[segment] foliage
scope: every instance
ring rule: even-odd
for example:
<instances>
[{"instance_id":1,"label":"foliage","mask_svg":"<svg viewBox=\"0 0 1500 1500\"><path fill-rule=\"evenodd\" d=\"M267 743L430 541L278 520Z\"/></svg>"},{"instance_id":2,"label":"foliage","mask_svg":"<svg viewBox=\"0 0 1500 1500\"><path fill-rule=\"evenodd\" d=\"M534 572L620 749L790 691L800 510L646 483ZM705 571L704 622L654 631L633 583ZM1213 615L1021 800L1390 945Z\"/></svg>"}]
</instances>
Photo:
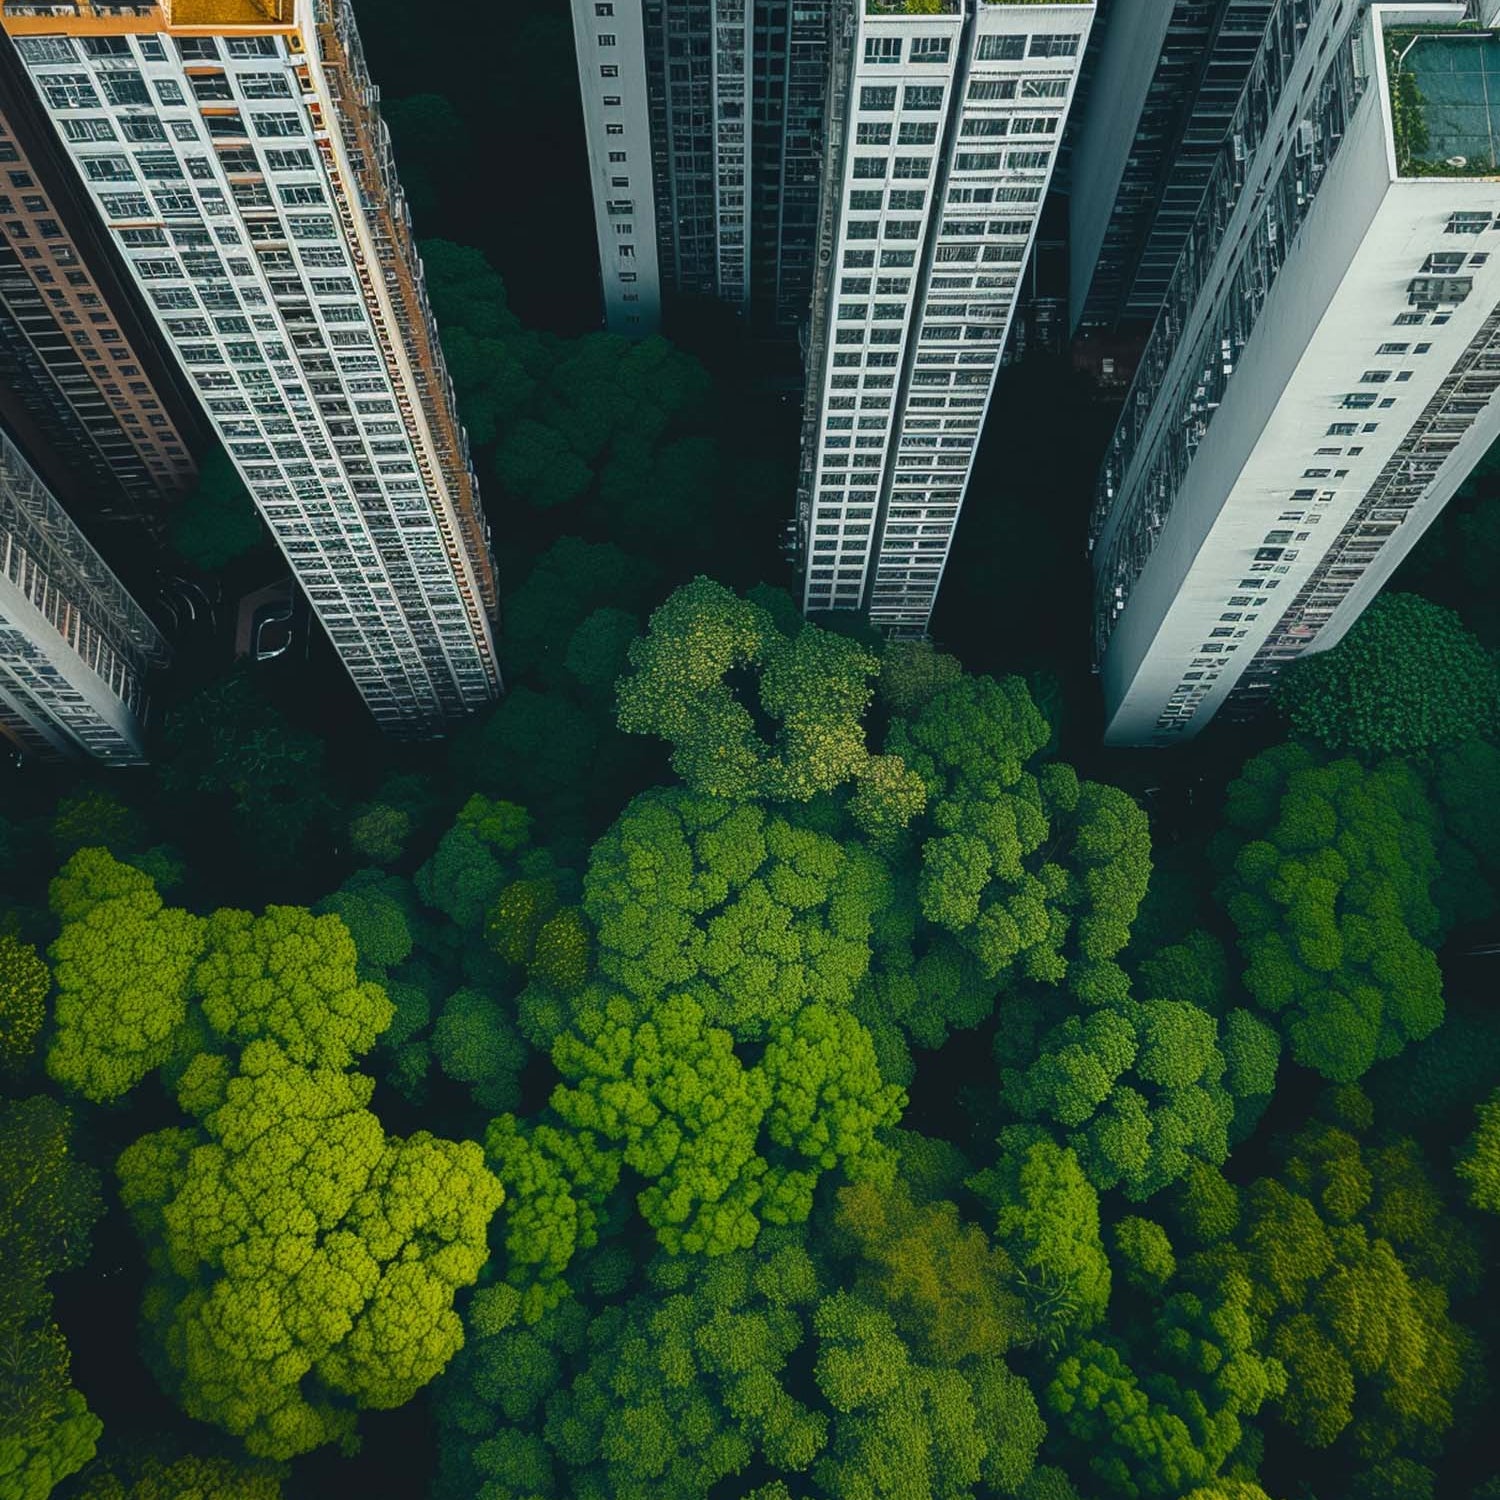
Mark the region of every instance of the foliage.
<instances>
[{"instance_id":1,"label":"foliage","mask_svg":"<svg viewBox=\"0 0 1500 1500\"><path fill-rule=\"evenodd\" d=\"M322 741L291 726L281 713L263 699L249 673L239 669L204 688L164 717L158 774L165 790L173 795L200 793L225 799L232 810L237 837L262 865L280 869L293 856L311 827L331 813L333 804L324 776Z\"/></svg>"},{"instance_id":2,"label":"foliage","mask_svg":"<svg viewBox=\"0 0 1500 1500\"><path fill-rule=\"evenodd\" d=\"M462 989L447 998L433 1027L432 1048L439 1067L450 1078L469 1087L478 1106L489 1111L515 1109L520 1102L519 1076L530 1053L505 1008L488 994L474 989Z\"/></svg>"},{"instance_id":3,"label":"foliage","mask_svg":"<svg viewBox=\"0 0 1500 1500\"><path fill-rule=\"evenodd\" d=\"M1077 994L1097 996L1117 988L1120 976L1113 957L1128 943L1130 925L1151 871L1145 814L1123 791L1079 779L1069 766L1055 762L1028 769L1028 764L1050 741L1051 731L1020 679L967 678L931 699L914 720L894 722L886 747L922 776L928 787L929 810L922 827L920 894L922 914L930 923L955 935L991 979L1012 976L1054 985L1066 979Z\"/></svg>"},{"instance_id":4,"label":"foliage","mask_svg":"<svg viewBox=\"0 0 1500 1500\"><path fill-rule=\"evenodd\" d=\"M75 1160L70 1150L70 1112L49 1098L39 1096L17 1101L0 1101L0 1282L0 1478L0 1495L7 1500L45 1500L57 1483L92 1458L102 1425L70 1382L70 1355L62 1334L53 1321L53 1300L47 1278L87 1260L90 1228L101 1211L96 1173Z\"/></svg>"},{"instance_id":5,"label":"foliage","mask_svg":"<svg viewBox=\"0 0 1500 1500\"><path fill-rule=\"evenodd\" d=\"M504 1196L474 1144L440 1140L422 1131L404 1140L388 1136L370 1109L371 1080L326 1065L297 1063L273 1040L247 1044L233 1076L185 1079L182 1100L199 1119L195 1127L154 1132L125 1149L117 1163L121 1194L149 1251L154 1273L146 1302L159 1371L189 1414L242 1438L251 1455L283 1460L331 1441L352 1442L356 1409L398 1407L437 1374L462 1344L453 1293L474 1280L487 1256L486 1226Z\"/></svg>"},{"instance_id":6,"label":"foliage","mask_svg":"<svg viewBox=\"0 0 1500 1500\"><path fill-rule=\"evenodd\" d=\"M879 672L879 662L850 639L808 624L786 635L766 608L702 577L676 591L651 616L647 633L629 649L632 673L618 685L620 727L630 733L653 734L673 745L672 767L691 790L720 797L802 802L871 774L878 760L867 751L861 719L874 693L868 681ZM777 726L771 743L761 736L752 710L739 700L730 679L743 671L755 675L755 703L763 717ZM898 775L893 779L907 817L923 803L921 792ZM882 806L888 805L873 789L866 792Z\"/></svg>"},{"instance_id":7,"label":"foliage","mask_svg":"<svg viewBox=\"0 0 1500 1500\"><path fill-rule=\"evenodd\" d=\"M599 972L641 1002L654 1003L675 989L692 994L712 1022L743 1038L758 1037L809 1002L847 1008L870 962L872 922L887 890L883 867L868 851L749 804L675 790L644 793L634 800L595 848L584 882L583 909L597 930Z\"/></svg>"},{"instance_id":8,"label":"foliage","mask_svg":"<svg viewBox=\"0 0 1500 1500\"><path fill-rule=\"evenodd\" d=\"M852 1178L890 1171L889 1153L876 1139L877 1128L894 1123L905 1100L899 1090L881 1081L868 1036L852 1017L812 1002L772 1033L759 1063L747 1068L734 1053L731 1034L710 1024L701 1004L687 996L673 996L638 1021L625 1001L614 1000L557 1040L552 1057L566 1083L553 1093L552 1109L577 1135L611 1143L647 1184L637 1198L641 1213L667 1251L718 1254L753 1245L762 1222L795 1223L807 1218L818 1176L836 1167Z\"/></svg>"},{"instance_id":9,"label":"foliage","mask_svg":"<svg viewBox=\"0 0 1500 1500\"><path fill-rule=\"evenodd\" d=\"M216 444L203 458L194 490L175 505L167 524L172 549L185 561L206 572L215 572L264 543L267 537L250 495L226 451Z\"/></svg>"},{"instance_id":10,"label":"foliage","mask_svg":"<svg viewBox=\"0 0 1500 1500\"><path fill-rule=\"evenodd\" d=\"M1259 1007L1274 1017L1298 1062L1336 1081L1350 1081L1436 1028L1443 1015L1441 976L1431 946L1440 936L1440 918L1429 893L1437 873L1432 809L1414 772L1399 761L1368 769L1350 758L1323 765L1306 749L1288 744L1253 758L1229 790L1222 860L1228 872L1218 894L1236 926L1247 965L1244 982Z\"/></svg>"},{"instance_id":11,"label":"foliage","mask_svg":"<svg viewBox=\"0 0 1500 1500\"><path fill-rule=\"evenodd\" d=\"M1477 1125L1465 1144L1456 1166L1457 1173L1466 1185L1468 1200L1474 1208L1500 1214L1500 1088L1476 1107Z\"/></svg>"},{"instance_id":12,"label":"foliage","mask_svg":"<svg viewBox=\"0 0 1500 1500\"><path fill-rule=\"evenodd\" d=\"M53 1034L47 1057L48 1073L65 1087L96 1103L118 1098L165 1061L181 1043L188 1018L189 980L206 940L206 923L190 913L164 906L150 878L100 849L85 849L72 856L51 884L51 905L63 926L48 952L57 988Z\"/></svg>"},{"instance_id":13,"label":"foliage","mask_svg":"<svg viewBox=\"0 0 1500 1500\"><path fill-rule=\"evenodd\" d=\"M0 932L0 1071L22 1065L32 1054L46 1018L46 1002L51 986L51 972L34 947L8 933Z\"/></svg>"},{"instance_id":14,"label":"foliage","mask_svg":"<svg viewBox=\"0 0 1500 1500\"><path fill-rule=\"evenodd\" d=\"M1302 657L1279 680L1275 698L1295 729L1335 751L1349 751L1368 756L1417 752L1493 731L1500 723L1500 668L1452 611L1412 593L1390 593L1376 598L1334 648Z\"/></svg>"}]
</instances>

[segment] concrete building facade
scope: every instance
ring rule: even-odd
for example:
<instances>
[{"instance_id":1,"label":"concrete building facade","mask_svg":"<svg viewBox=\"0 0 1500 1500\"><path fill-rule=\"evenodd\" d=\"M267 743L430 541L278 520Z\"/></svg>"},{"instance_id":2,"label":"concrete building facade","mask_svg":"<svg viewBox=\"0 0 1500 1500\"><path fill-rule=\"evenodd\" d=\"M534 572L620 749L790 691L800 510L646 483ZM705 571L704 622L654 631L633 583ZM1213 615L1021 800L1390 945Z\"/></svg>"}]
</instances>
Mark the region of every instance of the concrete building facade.
<instances>
[{"instance_id":1,"label":"concrete building facade","mask_svg":"<svg viewBox=\"0 0 1500 1500\"><path fill-rule=\"evenodd\" d=\"M143 763L149 670L167 661L167 644L4 432L0 430L0 734L18 751L47 758L87 756L113 765Z\"/></svg>"},{"instance_id":2,"label":"concrete building facade","mask_svg":"<svg viewBox=\"0 0 1500 1500\"><path fill-rule=\"evenodd\" d=\"M1500 40L1468 25L1463 4L1363 6L1352 0L1279 0L1100 475L1093 529L1096 658L1102 677L1109 744L1160 746L1192 736L1220 712L1252 712L1289 661L1337 643L1500 432L1500 170L1494 142L1500 135Z\"/></svg>"},{"instance_id":3,"label":"concrete building facade","mask_svg":"<svg viewBox=\"0 0 1500 1500\"><path fill-rule=\"evenodd\" d=\"M367 72L348 0L162 0L158 3L6 2L0 12L35 89L176 362L186 374L352 679L378 723L392 732L422 737L491 700L500 687L492 623L497 595L488 535L373 82Z\"/></svg>"},{"instance_id":4,"label":"concrete building facade","mask_svg":"<svg viewBox=\"0 0 1500 1500\"><path fill-rule=\"evenodd\" d=\"M812 313L801 484L796 522L801 602L807 611L858 610L889 635L923 636L936 599L1073 94L1093 15L1093 3L993 3L989 0L944 0L937 13L913 15L898 1L864 0L839 6L818 277Z\"/></svg>"}]
</instances>

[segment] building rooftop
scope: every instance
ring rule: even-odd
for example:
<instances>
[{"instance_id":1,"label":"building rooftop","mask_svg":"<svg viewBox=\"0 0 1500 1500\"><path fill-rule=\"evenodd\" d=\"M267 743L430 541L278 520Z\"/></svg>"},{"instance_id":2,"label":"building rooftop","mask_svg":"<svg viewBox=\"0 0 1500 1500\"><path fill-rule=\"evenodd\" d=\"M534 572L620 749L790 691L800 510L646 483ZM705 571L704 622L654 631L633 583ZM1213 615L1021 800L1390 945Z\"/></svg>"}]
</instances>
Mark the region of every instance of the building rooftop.
<instances>
[{"instance_id":1,"label":"building rooftop","mask_svg":"<svg viewBox=\"0 0 1500 1500\"><path fill-rule=\"evenodd\" d=\"M265 24L289 24L293 21L294 0L161 0L172 26L231 26Z\"/></svg>"},{"instance_id":2,"label":"building rooftop","mask_svg":"<svg viewBox=\"0 0 1500 1500\"><path fill-rule=\"evenodd\" d=\"M1397 168L1402 176L1488 177L1500 174L1500 34L1468 25L1387 31L1385 39Z\"/></svg>"}]
</instances>

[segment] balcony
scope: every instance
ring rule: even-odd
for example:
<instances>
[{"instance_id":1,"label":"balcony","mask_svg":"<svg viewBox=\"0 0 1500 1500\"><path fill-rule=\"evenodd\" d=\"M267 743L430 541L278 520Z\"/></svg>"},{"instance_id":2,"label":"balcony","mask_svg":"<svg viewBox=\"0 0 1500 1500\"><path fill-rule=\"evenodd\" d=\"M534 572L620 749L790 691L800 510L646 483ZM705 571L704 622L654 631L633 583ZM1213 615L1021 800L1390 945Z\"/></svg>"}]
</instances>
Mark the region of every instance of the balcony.
<instances>
[{"instance_id":1,"label":"balcony","mask_svg":"<svg viewBox=\"0 0 1500 1500\"><path fill-rule=\"evenodd\" d=\"M1392 131L1398 172L1403 177L1485 178L1500 174L1500 37L1495 32L1467 25L1424 29L1393 29L1384 34Z\"/></svg>"}]
</instances>

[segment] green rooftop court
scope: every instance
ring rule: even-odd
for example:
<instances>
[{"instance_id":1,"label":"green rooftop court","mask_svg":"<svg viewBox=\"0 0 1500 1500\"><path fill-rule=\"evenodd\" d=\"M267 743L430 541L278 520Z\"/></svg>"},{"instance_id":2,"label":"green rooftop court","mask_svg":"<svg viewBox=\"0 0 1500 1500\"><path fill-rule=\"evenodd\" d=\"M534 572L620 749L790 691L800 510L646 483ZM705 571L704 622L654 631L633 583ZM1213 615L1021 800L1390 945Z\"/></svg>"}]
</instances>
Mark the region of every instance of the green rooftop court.
<instances>
[{"instance_id":1,"label":"green rooftop court","mask_svg":"<svg viewBox=\"0 0 1500 1500\"><path fill-rule=\"evenodd\" d=\"M1387 58L1398 169L1403 175L1496 176L1500 152L1500 33L1470 26L1428 30L1400 30L1386 33Z\"/></svg>"}]
</instances>

